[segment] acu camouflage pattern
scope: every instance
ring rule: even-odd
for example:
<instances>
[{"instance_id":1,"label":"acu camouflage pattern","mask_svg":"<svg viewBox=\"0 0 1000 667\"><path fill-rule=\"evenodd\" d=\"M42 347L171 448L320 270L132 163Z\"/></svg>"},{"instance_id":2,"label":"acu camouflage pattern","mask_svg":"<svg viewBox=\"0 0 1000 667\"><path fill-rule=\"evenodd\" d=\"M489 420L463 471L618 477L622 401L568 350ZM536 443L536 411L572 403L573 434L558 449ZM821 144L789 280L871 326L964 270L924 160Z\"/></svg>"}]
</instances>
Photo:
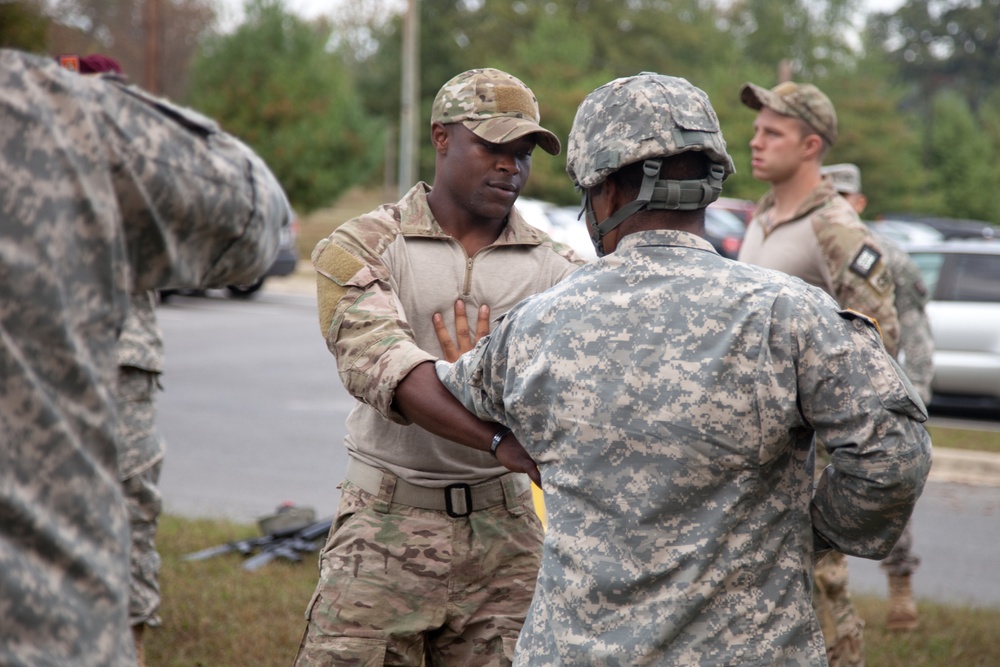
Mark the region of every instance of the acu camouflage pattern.
<instances>
[{"instance_id":1,"label":"acu camouflage pattern","mask_svg":"<svg viewBox=\"0 0 1000 667\"><path fill-rule=\"evenodd\" d=\"M120 477L124 480L145 470L163 458L165 449L163 440L155 424L155 400L159 385L159 378L164 366L164 354L162 337L155 313L155 292L148 291L132 295L129 304L129 311L116 348L119 370L118 398L120 415L118 460Z\"/></svg>"},{"instance_id":2,"label":"acu camouflage pattern","mask_svg":"<svg viewBox=\"0 0 1000 667\"><path fill-rule=\"evenodd\" d=\"M265 270L277 250L279 226L288 220L282 189L260 160L241 143L190 116L98 78L82 77L45 58L0 49L0 171L6 180L0 194L3 243L0 247L0 327L6 332L0 345L0 434L0 665L72 665L76 667L117 667L135 664L133 640L128 629L128 519L118 476L116 448L116 339L125 319L128 293L167 285L220 285L247 280Z\"/></svg>"},{"instance_id":3,"label":"acu camouflage pattern","mask_svg":"<svg viewBox=\"0 0 1000 667\"><path fill-rule=\"evenodd\" d=\"M894 303L898 316L900 332L898 355L899 363L925 403L930 403L932 392L934 340L925 307L930 298L930 293L923 281L921 272L907 253L889 239L879 237L878 242L894 280Z\"/></svg>"},{"instance_id":4,"label":"acu camouflage pattern","mask_svg":"<svg viewBox=\"0 0 1000 667\"><path fill-rule=\"evenodd\" d=\"M706 94L685 79L650 73L644 73L636 76L617 79L602 86L587 96L578 108L568 142L567 155L567 172L575 184L582 188L591 188L604 181L608 175L627 165L649 158L666 157L689 151L703 151L712 162L723 166L724 178L736 171L726 147L716 114Z\"/></svg>"},{"instance_id":5,"label":"acu camouflage pattern","mask_svg":"<svg viewBox=\"0 0 1000 667\"><path fill-rule=\"evenodd\" d=\"M343 484L338 515L320 559L320 581L306 614L309 624L295 662L296 667L324 667L328 665L504 667L512 663L515 644L534 590L541 550L542 528L532 506L531 493L462 518L450 518L444 513L388 503L393 491L384 484L382 492L376 497L347 482Z\"/></svg>"},{"instance_id":6,"label":"acu camouflage pattern","mask_svg":"<svg viewBox=\"0 0 1000 667\"><path fill-rule=\"evenodd\" d=\"M705 240L682 232L660 231L627 235L612 255L586 265L551 290L522 302L472 351L453 364L437 361L438 377L477 416L508 424L541 468L548 520L541 568L533 604L518 643L516 664L536 666L564 664L636 665L640 664L825 665L823 642L810 600L812 559L831 547L859 557L884 558L904 527L932 463L923 407L886 352L870 320L842 310L824 293L782 273L722 259ZM832 462L813 489L814 437L826 442Z\"/></svg>"}]
</instances>

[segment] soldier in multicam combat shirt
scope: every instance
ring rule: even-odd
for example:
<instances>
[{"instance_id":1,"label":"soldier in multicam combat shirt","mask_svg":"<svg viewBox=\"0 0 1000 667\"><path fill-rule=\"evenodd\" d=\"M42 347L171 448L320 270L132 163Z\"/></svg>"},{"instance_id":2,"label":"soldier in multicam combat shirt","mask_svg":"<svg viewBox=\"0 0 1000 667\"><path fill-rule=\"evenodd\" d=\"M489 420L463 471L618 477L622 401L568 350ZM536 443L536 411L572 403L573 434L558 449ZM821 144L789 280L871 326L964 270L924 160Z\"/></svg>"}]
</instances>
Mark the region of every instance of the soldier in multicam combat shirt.
<instances>
[{"instance_id":1,"label":"soldier in multicam combat shirt","mask_svg":"<svg viewBox=\"0 0 1000 667\"><path fill-rule=\"evenodd\" d=\"M277 250L280 225L287 224L288 205L277 181L255 154L204 117L107 80L78 76L50 59L0 49L0 170L7 184L0 191L3 242L0 248L0 311L2 384L0 403L0 665L72 665L76 667L123 667L135 665L136 657L129 625L129 524L117 471L116 343L126 315L128 294L165 286L219 286L253 279L267 268Z\"/></svg>"},{"instance_id":2,"label":"soldier in multicam combat shirt","mask_svg":"<svg viewBox=\"0 0 1000 667\"><path fill-rule=\"evenodd\" d=\"M879 241L895 281L895 304L900 325L898 362L926 405L930 402L933 373L933 337L925 307L930 297L919 268L909 255L891 240L880 235ZM913 537L910 522L890 555L879 564L887 575L889 587L889 607L886 619L886 629L892 631L911 631L919 626L918 608L912 594L912 578L921 560L912 550ZM867 199L862 190L860 169L854 164L844 163L823 167L822 173L860 216L867 206ZM878 234L879 222L873 222L872 229Z\"/></svg>"},{"instance_id":3,"label":"soldier in multicam combat shirt","mask_svg":"<svg viewBox=\"0 0 1000 667\"><path fill-rule=\"evenodd\" d=\"M844 308L862 313L876 320L889 354L896 354L901 331L894 303L894 280L883 249L852 208L821 175L822 160L837 138L837 118L833 104L823 92L812 85L786 81L769 90L748 82L739 90L742 103L758 112L750 145L753 177L771 183L771 190L758 202L737 259L767 268L780 270L825 290ZM849 596L847 561L844 554L833 552L815 567L815 602L821 618L831 667L864 667L863 621ZM825 465L823 449L817 465Z\"/></svg>"},{"instance_id":4,"label":"soldier in multicam combat shirt","mask_svg":"<svg viewBox=\"0 0 1000 667\"><path fill-rule=\"evenodd\" d=\"M432 317L442 312L449 332L457 326L452 314L459 299L477 313L485 306L501 315L526 296L545 290L575 270L581 259L522 220L514 204L528 178L535 145L555 156L561 149L556 136L539 125L538 103L530 89L512 75L488 67L460 73L440 88L433 105L430 130L436 156L434 187L419 182L400 201L344 223L313 251L321 329L346 389L359 400L347 420L349 462L336 521L320 559L320 578L307 611L307 626L296 662L299 666L341 664L432 665L508 665L531 599L540 556L542 529L534 510L528 477L509 472L489 454L462 447L428 432L484 447L505 437L505 428L473 418L438 382L432 362L442 355Z\"/></svg>"},{"instance_id":5,"label":"soldier in multicam combat shirt","mask_svg":"<svg viewBox=\"0 0 1000 667\"><path fill-rule=\"evenodd\" d=\"M888 355L870 318L840 309L824 292L782 273L723 259L704 238L704 208L719 195L723 179L734 170L708 96L683 79L645 73L611 82L591 93L579 107L569 139L567 171L583 192L588 223L599 253L611 253L585 266L558 285L512 309L494 331L455 363L437 362L438 377L479 418L509 424L517 438L504 440L496 454L514 469L532 470L522 451L536 460L545 492L548 526L535 596L517 647L516 665L826 665L822 636L810 600L812 559L832 547L867 559L885 556L898 538L922 489L931 461L923 406ZM831 450L831 463L815 486L812 472L816 436Z\"/></svg>"}]
</instances>

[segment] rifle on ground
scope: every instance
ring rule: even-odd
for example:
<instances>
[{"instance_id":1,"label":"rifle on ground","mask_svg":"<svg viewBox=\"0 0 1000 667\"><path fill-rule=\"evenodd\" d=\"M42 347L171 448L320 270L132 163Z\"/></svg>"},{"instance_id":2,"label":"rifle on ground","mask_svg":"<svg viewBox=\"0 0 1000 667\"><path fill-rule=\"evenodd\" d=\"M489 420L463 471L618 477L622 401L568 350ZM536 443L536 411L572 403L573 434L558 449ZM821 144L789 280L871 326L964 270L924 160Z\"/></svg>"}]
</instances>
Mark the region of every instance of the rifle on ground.
<instances>
[{"instance_id":1,"label":"rifle on ground","mask_svg":"<svg viewBox=\"0 0 1000 667\"><path fill-rule=\"evenodd\" d=\"M237 552L249 558L243 563L243 569L250 571L257 569L279 557L295 562L301 561L301 553L318 551L322 545L322 541L332 526L333 518L327 518L293 530L288 530L242 540L233 541L182 556L184 560L202 560L227 553Z\"/></svg>"}]
</instances>

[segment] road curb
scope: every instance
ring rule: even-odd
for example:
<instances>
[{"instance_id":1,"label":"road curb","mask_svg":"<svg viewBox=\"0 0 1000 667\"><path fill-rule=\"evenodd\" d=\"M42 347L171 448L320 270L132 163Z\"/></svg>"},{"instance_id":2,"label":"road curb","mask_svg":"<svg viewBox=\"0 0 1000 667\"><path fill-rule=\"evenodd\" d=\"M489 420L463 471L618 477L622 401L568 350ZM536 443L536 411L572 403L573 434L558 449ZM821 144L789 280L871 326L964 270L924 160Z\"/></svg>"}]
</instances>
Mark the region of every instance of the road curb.
<instances>
[{"instance_id":1,"label":"road curb","mask_svg":"<svg viewBox=\"0 0 1000 667\"><path fill-rule=\"evenodd\" d=\"M935 448L933 452L934 459L929 478L934 481L993 486L1000 485L1000 455L994 453L946 448Z\"/></svg>"}]
</instances>

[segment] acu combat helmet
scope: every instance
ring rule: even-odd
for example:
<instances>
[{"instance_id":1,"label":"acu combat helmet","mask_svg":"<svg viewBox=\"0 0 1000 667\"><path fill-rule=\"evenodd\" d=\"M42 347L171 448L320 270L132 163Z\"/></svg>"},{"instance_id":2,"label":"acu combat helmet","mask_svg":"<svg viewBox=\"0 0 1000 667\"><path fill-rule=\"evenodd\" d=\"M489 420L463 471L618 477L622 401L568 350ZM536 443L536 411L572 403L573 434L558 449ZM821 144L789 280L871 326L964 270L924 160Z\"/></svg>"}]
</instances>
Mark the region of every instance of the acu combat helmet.
<instances>
[{"instance_id":1,"label":"acu combat helmet","mask_svg":"<svg viewBox=\"0 0 1000 667\"><path fill-rule=\"evenodd\" d=\"M692 210L706 207L719 197L724 179L736 171L733 162L727 152L717 117L706 94L684 79L644 71L638 75L614 80L593 91L579 106L568 140L567 171L577 187L582 189L588 227L598 255L603 255L602 237L636 212L646 209ZM643 162L644 177L638 197L598 224L589 200L588 190L604 181L611 174L630 164ZM660 180L659 175L662 159L689 151L699 151L705 154L710 164L709 174L702 179L684 180Z\"/></svg>"}]
</instances>

